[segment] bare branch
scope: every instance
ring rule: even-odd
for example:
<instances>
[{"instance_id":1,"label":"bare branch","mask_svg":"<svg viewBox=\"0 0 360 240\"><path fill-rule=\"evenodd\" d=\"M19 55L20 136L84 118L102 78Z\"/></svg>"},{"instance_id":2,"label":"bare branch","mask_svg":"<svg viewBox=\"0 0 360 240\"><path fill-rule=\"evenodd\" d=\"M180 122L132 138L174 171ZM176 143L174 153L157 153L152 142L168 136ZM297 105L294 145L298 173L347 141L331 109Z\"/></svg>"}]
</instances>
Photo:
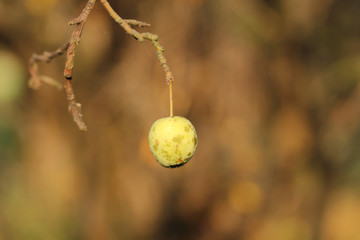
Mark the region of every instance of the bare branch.
<instances>
[{"instance_id":1,"label":"bare branch","mask_svg":"<svg viewBox=\"0 0 360 240\"><path fill-rule=\"evenodd\" d=\"M88 0L88 1L81 14L77 17L69 22L69 25L75 25L75 28L72 33L69 42L53 52L45 52L41 55L33 54L29 61L29 69L30 75L29 86L36 89L40 86L42 82L52 85L58 88L62 88L61 84L49 77L45 76L39 74L38 65L39 62L49 62L54 58L61 55L66 52L66 59L64 71L66 96L68 101L68 107L69 111L72 115L75 122L80 130L85 131L87 130L81 111L81 104L76 102L75 95L71 83L74 65L74 59L77 46L80 42L82 33L85 23L97 0ZM140 33L131 27L150 27L149 23L144 22L132 19L123 19L115 12L107 1L108 0L100 0L102 4L113 19L130 35L140 42L147 40L151 41L155 49L159 61L165 73L166 78L166 82L169 86L170 92L170 114L172 117L172 84L174 80L172 73L163 54L164 49L158 41L158 35L148 32Z\"/></svg>"},{"instance_id":2,"label":"bare branch","mask_svg":"<svg viewBox=\"0 0 360 240\"><path fill-rule=\"evenodd\" d=\"M29 67L28 67L30 75L29 86L34 89L38 89L40 87L42 82L45 83L55 86L60 89L62 88L61 84L55 80L49 77L45 76L39 74L39 68L38 63L40 62L44 62L48 63L53 59L61 55L66 52L69 46L69 42L66 43L66 44L52 52L48 52L46 51L42 54L33 54L30 59L29 62Z\"/></svg>"},{"instance_id":3,"label":"bare branch","mask_svg":"<svg viewBox=\"0 0 360 240\"><path fill-rule=\"evenodd\" d=\"M140 33L131 27L132 23L132 22L127 22L130 20L126 20L120 17L113 9L110 5L107 0L100 0L104 7L108 12L111 17L126 31L126 33L130 35L140 42L144 42L144 39L152 41L154 48L155 46L156 54L165 73L166 79L167 84L170 85L174 80L173 74L172 73L168 65L167 66L167 61L163 53L164 52L164 48L162 47L158 41L158 36L155 34L147 32L143 33Z\"/></svg>"},{"instance_id":4,"label":"bare branch","mask_svg":"<svg viewBox=\"0 0 360 240\"><path fill-rule=\"evenodd\" d=\"M76 48L77 46L80 42L82 32L86 21L88 16L93 8L95 4L96 0L89 0L86 5L81 14L76 18L69 22L69 25L77 25L75 29L72 33L69 46L67 50L67 58L64 71L64 75L66 79L71 79L72 77L72 73L74 65L74 60Z\"/></svg>"},{"instance_id":5,"label":"bare branch","mask_svg":"<svg viewBox=\"0 0 360 240\"><path fill-rule=\"evenodd\" d=\"M152 26L148 23L132 19L125 19L125 20L129 25L139 27L149 27Z\"/></svg>"},{"instance_id":6,"label":"bare branch","mask_svg":"<svg viewBox=\"0 0 360 240\"><path fill-rule=\"evenodd\" d=\"M81 104L76 102L75 97L75 95L72 88L71 81L70 79L66 79L65 82L65 87L68 103L68 109L71 114L72 114L74 122L77 124L78 128L82 131L87 131L87 127L83 119L83 116L81 110Z\"/></svg>"},{"instance_id":7,"label":"bare branch","mask_svg":"<svg viewBox=\"0 0 360 240\"><path fill-rule=\"evenodd\" d=\"M75 95L71 85L71 82L74 65L74 60L76 48L80 41L82 32L86 21L88 17L96 2L96 0L89 0L86 5L81 14L76 18L69 22L69 25L76 25L76 27L72 33L71 37L67 51L67 59L65 64L64 75L65 79L66 77L65 84L65 88L67 96L69 113L71 113L75 122L80 130L84 131L88 130L82 116L81 109L81 104L76 102Z\"/></svg>"},{"instance_id":8,"label":"bare branch","mask_svg":"<svg viewBox=\"0 0 360 240\"><path fill-rule=\"evenodd\" d=\"M80 130L85 131L87 130L81 111L81 104L76 102L75 95L71 85L72 74L74 65L74 60L76 48L80 41L82 32L86 21L88 16L93 8L97 0L89 0L86 5L81 14L76 18L69 22L69 25L76 25L76 27L72 33L70 40L63 46L56 50L52 52L45 52L41 55L33 54L29 61L29 69L30 75L29 86L35 89L39 88L42 82L52 85L58 88L63 88L60 84L52 78L45 76L39 74L38 66L38 62L50 62L54 58L61 55L67 51L64 73L65 79L65 88L67 96L69 112L71 113L75 122Z\"/></svg>"}]
</instances>

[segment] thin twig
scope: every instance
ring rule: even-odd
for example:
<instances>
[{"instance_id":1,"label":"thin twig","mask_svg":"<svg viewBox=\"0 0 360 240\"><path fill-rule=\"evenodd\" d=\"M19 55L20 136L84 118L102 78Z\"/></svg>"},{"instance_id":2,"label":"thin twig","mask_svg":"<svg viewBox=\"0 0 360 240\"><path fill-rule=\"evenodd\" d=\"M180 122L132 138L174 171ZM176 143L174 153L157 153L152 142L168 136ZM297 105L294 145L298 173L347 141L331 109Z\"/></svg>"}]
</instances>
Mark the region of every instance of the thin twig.
<instances>
[{"instance_id":1,"label":"thin twig","mask_svg":"<svg viewBox=\"0 0 360 240\"><path fill-rule=\"evenodd\" d=\"M169 92L170 108L170 117L173 117L173 95L172 90L173 82L170 82L169 85Z\"/></svg>"},{"instance_id":2,"label":"thin twig","mask_svg":"<svg viewBox=\"0 0 360 240\"><path fill-rule=\"evenodd\" d=\"M75 122L80 130L84 131L88 130L82 116L81 109L81 104L76 102L75 95L71 83L74 65L74 60L76 48L80 41L82 32L86 21L88 17L96 2L96 0L89 0L86 5L81 14L76 18L70 21L68 25L76 25L76 27L72 33L69 46L67 50L67 59L65 64L64 75L65 79L66 77L65 86L66 94L68 102L68 107L69 111L72 115Z\"/></svg>"},{"instance_id":3,"label":"thin twig","mask_svg":"<svg viewBox=\"0 0 360 240\"><path fill-rule=\"evenodd\" d=\"M82 131L87 131L87 127L83 119L83 116L81 110L81 104L76 102L75 97L71 84L71 79L66 79L65 82L65 87L68 103L68 109L71 114L72 114L74 122L77 124L78 128Z\"/></svg>"},{"instance_id":4,"label":"thin twig","mask_svg":"<svg viewBox=\"0 0 360 240\"><path fill-rule=\"evenodd\" d=\"M122 18L116 13L110 5L107 0L100 0L104 7L108 12L111 17L130 35L140 42L144 42L144 39L149 40L152 42L154 47L156 51L156 54L164 71L166 76L166 80L167 84L169 84L174 81L173 75L168 65L167 66L167 61L163 54L164 50L164 49L160 44L158 41L158 36L155 34L147 32L143 33L140 33L131 27L129 21Z\"/></svg>"},{"instance_id":5,"label":"thin twig","mask_svg":"<svg viewBox=\"0 0 360 240\"><path fill-rule=\"evenodd\" d=\"M34 89L38 89L41 85L42 82L47 84L52 85L60 89L62 88L62 85L57 81L49 77L45 76L39 74L39 68L38 63L43 62L48 63L53 59L65 53L67 50L69 46L69 42L66 43L66 44L52 52L48 52L46 51L42 54L33 54L30 59L29 62L29 67L28 67L30 75L29 86Z\"/></svg>"},{"instance_id":6,"label":"thin twig","mask_svg":"<svg viewBox=\"0 0 360 240\"><path fill-rule=\"evenodd\" d=\"M72 33L69 46L67 52L67 59L65 64L64 75L66 79L71 79L74 65L74 60L76 48L77 46L80 42L82 32L86 21L88 16L93 8L96 2L96 0L89 0L86 5L82 12L78 17L74 19L69 22L69 25L77 25L73 32Z\"/></svg>"},{"instance_id":7,"label":"thin twig","mask_svg":"<svg viewBox=\"0 0 360 240\"><path fill-rule=\"evenodd\" d=\"M173 115L173 109L172 90L172 86L174 79L173 75L167 63L167 61L164 55L164 48L160 44L158 40L159 39L157 35L152 33L147 32L143 33L140 33L131 27L130 25L136 25L131 21L123 19L116 13L110 5L107 0L100 0L104 7L108 12L111 17L126 31L126 33L130 35L140 42L142 42L146 39L151 41L154 47L159 61L165 73L166 82L169 86L170 113L171 118Z\"/></svg>"},{"instance_id":8,"label":"thin twig","mask_svg":"<svg viewBox=\"0 0 360 240\"><path fill-rule=\"evenodd\" d=\"M125 19L125 20L129 25L139 27L149 27L152 26L148 23L132 19Z\"/></svg>"}]
</instances>

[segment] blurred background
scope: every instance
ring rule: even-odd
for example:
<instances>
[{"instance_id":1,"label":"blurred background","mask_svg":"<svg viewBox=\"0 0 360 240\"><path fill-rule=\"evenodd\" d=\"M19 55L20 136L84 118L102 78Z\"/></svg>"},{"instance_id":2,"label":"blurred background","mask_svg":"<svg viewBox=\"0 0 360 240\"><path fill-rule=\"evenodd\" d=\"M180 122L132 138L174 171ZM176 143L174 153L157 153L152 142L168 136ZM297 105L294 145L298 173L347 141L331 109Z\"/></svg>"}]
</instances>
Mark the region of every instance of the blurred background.
<instances>
[{"instance_id":1,"label":"blurred background","mask_svg":"<svg viewBox=\"0 0 360 240\"><path fill-rule=\"evenodd\" d=\"M189 118L196 128L199 142L197 152L189 163L178 169L165 169L155 161L148 147L147 134L154 120L168 115L168 90L163 72L150 42L139 43L127 35L108 15L98 1L86 24L81 41L76 53L73 86L78 100L83 106L83 113L89 132L80 132L68 113L65 92L46 85L35 91L27 87L28 78L27 65L31 54L54 50L68 41L73 29L66 24L79 15L86 4L86 0L0 0L0 239L55 239L97 239L174 240L178 239L309 240L360 240L360 147L360 0L164 0L108 1L123 18L133 18L151 23L151 28L139 30L158 34L174 76L174 113ZM40 64L40 72L62 82L65 59L62 55L48 64Z\"/></svg>"}]
</instances>

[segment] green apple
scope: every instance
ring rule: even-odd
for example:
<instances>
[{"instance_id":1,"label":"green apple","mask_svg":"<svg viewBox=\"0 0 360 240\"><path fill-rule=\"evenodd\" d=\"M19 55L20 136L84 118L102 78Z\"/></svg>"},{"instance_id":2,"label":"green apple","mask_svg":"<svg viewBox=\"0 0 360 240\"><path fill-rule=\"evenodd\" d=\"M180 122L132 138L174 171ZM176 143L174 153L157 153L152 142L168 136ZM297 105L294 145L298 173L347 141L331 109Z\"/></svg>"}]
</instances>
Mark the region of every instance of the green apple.
<instances>
[{"instance_id":1,"label":"green apple","mask_svg":"<svg viewBox=\"0 0 360 240\"><path fill-rule=\"evenodd\" d=\"M197 145L197 135L194 127L189 120L183 117L177 116L169 117L158 119L152 126L149 133L149 144L151 151L155 158L162 166L172 168L179 167L183 165L189 161L192 157L196 149Z\"/></svg>"}]
</instances>

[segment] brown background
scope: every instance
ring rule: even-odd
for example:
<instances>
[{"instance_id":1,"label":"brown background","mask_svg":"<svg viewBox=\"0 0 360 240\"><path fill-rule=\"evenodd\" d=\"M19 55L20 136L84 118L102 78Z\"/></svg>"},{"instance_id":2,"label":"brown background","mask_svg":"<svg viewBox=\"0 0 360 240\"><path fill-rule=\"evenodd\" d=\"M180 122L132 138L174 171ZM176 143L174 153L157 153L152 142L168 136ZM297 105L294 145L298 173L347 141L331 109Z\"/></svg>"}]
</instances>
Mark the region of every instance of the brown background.
<instances>
[{"instance_id":1,"label":"brown background","mask_svg":"<svg viewBox=\"0 0 360 240\"><path fill-rule=\"evenodd\" d=\"M150 42L140 43L128 36L107 14L99 2L87 21L76 56L73 85L79 102L83 103L83 113L89 129L87 133L79 132L67 111L65 93L49 86L42 86L37 92L27 88L27 62L32 53L56 49L68 40L73 28L67 25L68 21L79 15L86 1L56 0L0 0L0 239L167 239L316 240L358 240L360 216L360 84L360 0L168 0L108 1L123 18L135 18L152 24L151 28L139 30L154 32L160 36L160 42L166 49L165 55L175 76L174 91L174 114L188 117L197 129L199 144L194 158L180 169L165 169L156 163L147 144L148 131L155 120L168 115L168 90L163 72ZM40 64L41 72L61 81L65 58L59 57L49 64Z\"/></svg>"}]
</instances>

